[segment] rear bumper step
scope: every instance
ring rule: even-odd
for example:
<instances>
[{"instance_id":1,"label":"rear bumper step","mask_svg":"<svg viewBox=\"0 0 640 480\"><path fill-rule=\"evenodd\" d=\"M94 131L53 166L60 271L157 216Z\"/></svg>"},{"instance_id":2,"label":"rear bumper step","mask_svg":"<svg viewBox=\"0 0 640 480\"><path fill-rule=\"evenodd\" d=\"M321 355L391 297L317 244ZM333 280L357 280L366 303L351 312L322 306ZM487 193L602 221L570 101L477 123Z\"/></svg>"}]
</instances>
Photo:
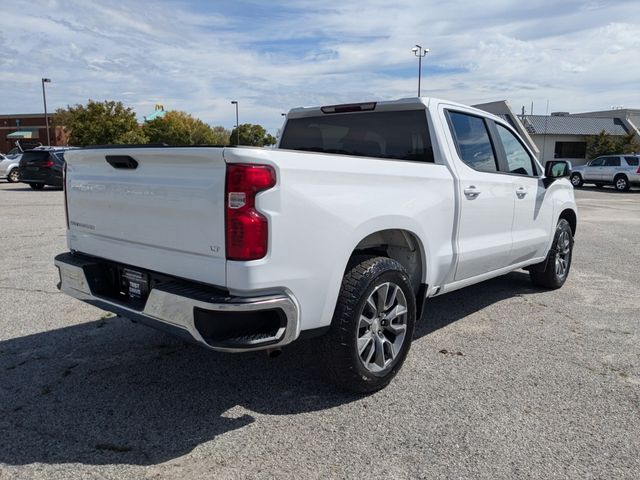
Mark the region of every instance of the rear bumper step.
<instances>
[{"instance_id":1,"label":"rear bumper step","mask_svg":"<svg viewBox=\"0 0 640 480\"><path fill-rule=\"evenodd\" d=\"M297 304L286 294L281 294L253 297L242 297L230 296L227 292L176 279L169 279L158 274L164 281L152 285L145 302L128 304L103 293L105 279L101 277L102 267L112 263L80 254L64 253L55 257L55 264L59 270L60 280L59 289L66 294L102 309L115 313L217 351L240 352L281 347L295 340L300 334Z\"/></svg>"}]
</instances>

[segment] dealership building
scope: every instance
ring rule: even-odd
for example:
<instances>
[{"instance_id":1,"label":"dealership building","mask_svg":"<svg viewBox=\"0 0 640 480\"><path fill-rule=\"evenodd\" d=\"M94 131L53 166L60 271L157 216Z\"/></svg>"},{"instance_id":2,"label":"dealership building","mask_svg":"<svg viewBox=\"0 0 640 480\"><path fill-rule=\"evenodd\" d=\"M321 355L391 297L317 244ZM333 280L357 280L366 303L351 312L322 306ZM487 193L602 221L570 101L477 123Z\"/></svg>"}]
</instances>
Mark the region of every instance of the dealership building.
<instances>
[{"instance_id":1,"label":"dealership building","mask_svg":"<svg viewBox=\"0 0 640 480\"><path fill-rule=\"evenodd\" d=\"M620 109L606 111L571 114L567 112L557 112L550 115L527 115L518 117L539 151L539 159L545 162L552 159L563 159L571 161L575 165L580 165L586 163L586 146L587 136L599 135L602 131L613 136L624 136L634 132L640 139L640 132L638 128L640 124L640 110Z\"/></svg>"}]
</instances>

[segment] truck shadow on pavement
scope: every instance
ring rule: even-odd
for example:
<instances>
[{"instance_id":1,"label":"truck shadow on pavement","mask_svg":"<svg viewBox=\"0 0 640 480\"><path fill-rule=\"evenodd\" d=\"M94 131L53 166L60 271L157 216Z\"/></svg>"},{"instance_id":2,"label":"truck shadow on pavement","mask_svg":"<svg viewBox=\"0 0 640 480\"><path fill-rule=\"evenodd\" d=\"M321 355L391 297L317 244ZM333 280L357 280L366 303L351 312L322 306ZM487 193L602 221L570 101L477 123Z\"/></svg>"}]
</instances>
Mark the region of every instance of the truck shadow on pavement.
<instances>
[{"instance_id":1,"label":"truck shadow on pavement","mask_svg":"<svg viewBox=\"0 0 640 480\"><path fill-rule=\"evenodd\" d=\"M271 360L261 353L237 355L218 354L174 339L154 330L114 317L0 342L0 419L2 443L0 462L11 465L22 465L37 462L55 464L61 463L154 465L185 455L202 443L213 441L221 434L245 427L256 421L255 414L276 415L294 414L322 410L357 400L361 397L334 390L318 377L311 341L295 342L279 358ZM419 322L415 337L421 337L502 299L520 294L541 292L530 287L526 274L515 273L428 301L426 321Z\"/></svg>"}]
</instances>

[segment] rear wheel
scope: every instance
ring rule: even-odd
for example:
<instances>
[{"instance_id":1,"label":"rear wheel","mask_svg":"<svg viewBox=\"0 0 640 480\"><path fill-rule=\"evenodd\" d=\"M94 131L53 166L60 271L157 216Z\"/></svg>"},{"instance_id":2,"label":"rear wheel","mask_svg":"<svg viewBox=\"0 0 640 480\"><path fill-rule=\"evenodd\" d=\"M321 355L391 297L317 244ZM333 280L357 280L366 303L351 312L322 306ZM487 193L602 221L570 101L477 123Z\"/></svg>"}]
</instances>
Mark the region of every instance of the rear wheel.
<instances>
[{"instance_id":1,"label":"rear wheel","mask_svg":"<svg viewBox=\"0 0 640 480\"><path fill-rule=\"evenodd\" d=\"M549 252L545 261L530 268L530 276L532 281L535 285L547 288L554 289L560 288L565 282L568 276L571 264L573 244L574 244L572 230L568 221L564 219L560 219L557 226L552 247Z\"/></svg>"},{"instance_id":2,"label":"rear wheel","mask_svg":"<svg viewBox=\"0 0 640 480\"><path fill-rule=\"evenodd\" d=\"M45 184L41 183L29 183L30 188L34 190L42 190L45 186Z\"/></svg>"},{"instance_id":3,"label":"rear wheel","mask_svg":"<svg viewBox=\"0 0 640 480\"><path fill-rule=\"evenodd\" d=\"M19 181L19 172L18 168L14 168L8 173L7 178L8 182L13 183L15 183Z\"/></svg>"},{"instance_id":4,"label":"rear wheel","mask_svg":"<svg viewBox=\"0 0 640 480\"><path fill-rule=\"evenodd\" d=\"M629 190L630 187L629 182L626 176L624 175L618 175L614 180L614 186L616 190L621 191L625 191Z\"/></svg>"},{"instance_id":5,"label":"rear wheel","mask_svg":"<svg viewBox=\"0 0 640 480\"><path fill-rule=\"evenodd\" d=\"M349 268L344 276L330 331L319 340L324 371L328 379L342 388L361 393L373 392L384 388L399 371L409 351L416 318L416 305L414 293L406 271L397 261L384 257L374 257L363 260Z\"/></svg>"},{"instance_id":6,"label":"rear wheel","mask_svg":"<svg viewBox=\"0 0 640 480\"><path fill-rule=\"evenodd\" d=\"M580 174L576 173L573 173L570 178L571 184L575 187L581 187L584 183L582 178Z\"/></svg>"}]
</instances>

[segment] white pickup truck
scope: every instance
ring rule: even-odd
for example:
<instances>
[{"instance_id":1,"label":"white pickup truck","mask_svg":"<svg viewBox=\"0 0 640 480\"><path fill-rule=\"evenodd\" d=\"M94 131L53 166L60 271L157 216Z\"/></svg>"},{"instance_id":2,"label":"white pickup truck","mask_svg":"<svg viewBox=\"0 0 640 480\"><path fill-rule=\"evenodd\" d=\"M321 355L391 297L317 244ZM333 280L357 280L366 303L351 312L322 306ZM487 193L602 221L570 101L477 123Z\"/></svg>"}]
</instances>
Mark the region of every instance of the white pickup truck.
<instances>
[{"instance_id":1,"label":"white pickup truck","mask_svg":"<svg viewBox=\"0 0 640 480\"><path fill-rule=\"evenodd\" d=\"M68 152L65 185L69 252L56 256L62 292L106 310L170 332L217 351L233 352L266 349L274 353L297 339L314 336L327 375L342 387L361 392L375 391L387 385L400 368L408 352L416 320L420 318L425 300L521 268L528 269L534 284L549 288L561 288L569 273L577 215L568 162L548 161L545 171L508 121L471 107L432 98L411 99L294 109L288 113L277 148L169 147L99 147Z\"/></svg>"}]
</instances>

